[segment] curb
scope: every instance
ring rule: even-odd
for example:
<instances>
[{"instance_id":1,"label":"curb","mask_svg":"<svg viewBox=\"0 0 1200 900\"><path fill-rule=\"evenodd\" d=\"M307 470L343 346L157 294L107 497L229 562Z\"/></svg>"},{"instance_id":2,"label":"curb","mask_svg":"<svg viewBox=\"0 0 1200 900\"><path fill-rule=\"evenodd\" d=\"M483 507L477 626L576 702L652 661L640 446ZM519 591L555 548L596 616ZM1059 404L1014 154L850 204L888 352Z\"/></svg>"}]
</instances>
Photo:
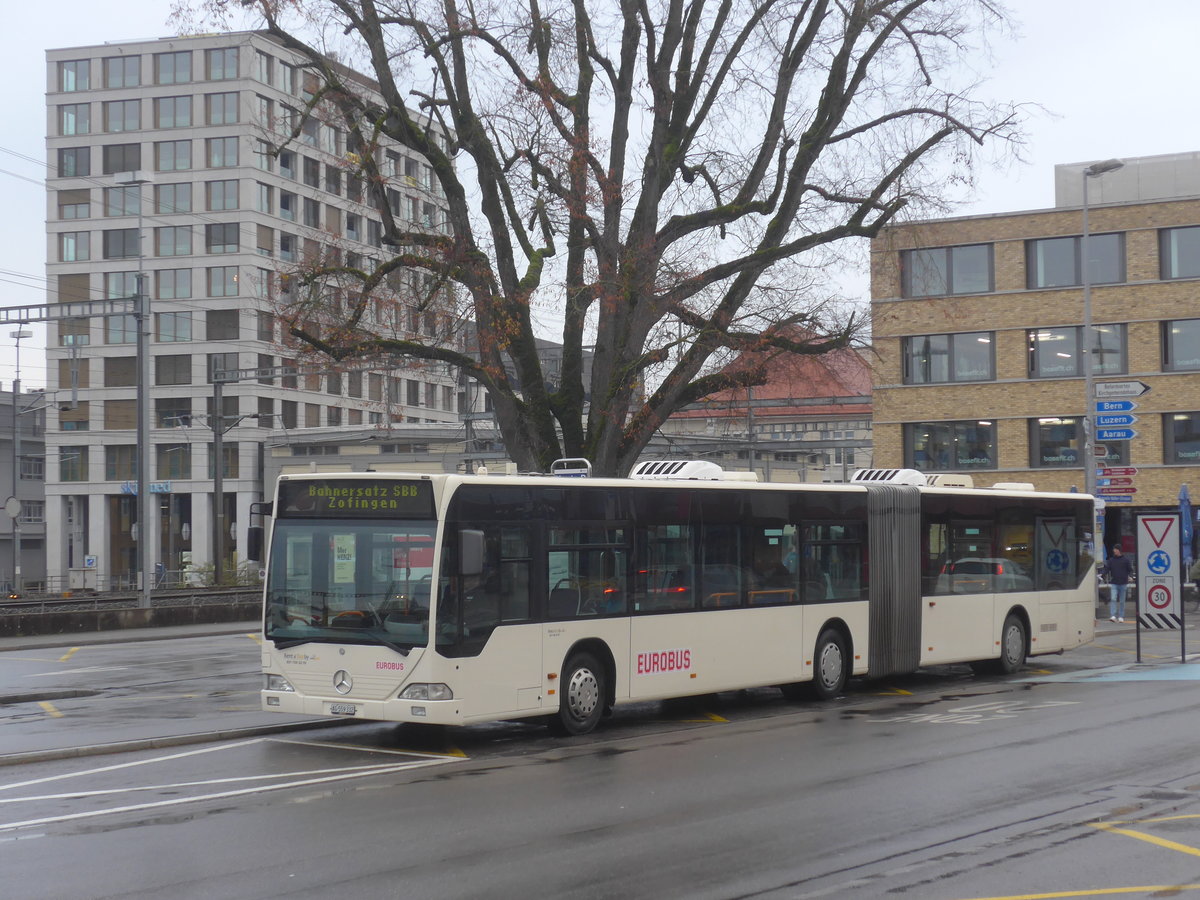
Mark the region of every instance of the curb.
<instances>
[{"instance_id":1,"label":"curb","mask_svg":"<svg viewBox=\"0 0 1200 900\"><path fill-rule=\"evenodd\" d=\"M154 749L159 749L203 743L346 725L346 720L329 720L314 719L310 722L257 726L235 729L115 742L88 746L61 748L0 755L0 768L8 766Z\"/></svg>"}]
</instances>

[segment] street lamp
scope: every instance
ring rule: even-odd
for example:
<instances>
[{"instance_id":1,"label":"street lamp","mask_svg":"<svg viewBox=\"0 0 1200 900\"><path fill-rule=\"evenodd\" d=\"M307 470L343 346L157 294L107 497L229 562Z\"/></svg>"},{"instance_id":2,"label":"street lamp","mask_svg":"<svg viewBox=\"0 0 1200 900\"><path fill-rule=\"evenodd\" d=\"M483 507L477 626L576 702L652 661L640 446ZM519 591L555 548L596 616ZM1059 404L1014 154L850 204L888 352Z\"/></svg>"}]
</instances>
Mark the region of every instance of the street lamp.
<instances>
[{"instance_id":1,"label":"street lamp","mask_svg":"<svg viewBox=\"0 0 1200 900\"><path fill-rule=\"evenodd\" d=\"M1124 162L1115 158L1087 166L1082 173L1082 217L1081 270L1083 293L1083 325L1081 359L1084 371L1085 385L1084 448L1084 476L1085 492L1095 497L1097 488L1097 463L1095 451L1096 417L1095 381L1092 350L1095 343L1095 333L1092 320L1090 260L1089 255L1089 179L1120 169L1124 166Z\"/></svg>"},{"instance_id":2,"label":"street lamp","mask_svg":"<svg viewBox=\"0 0 1200 900\"><path fill-rule=\"evenodd\" d=\"M20 342L22 338L32 337L32 332L26 329L20 328L9 333L15 340L15 375L12 386L12 419L13 437L12 484L11 503L6 503L6 509L12 517L12 547L13 559L12 564L13 580L11 591L19 593L22 587L21 569L20 500L18 495L19 487L21 444L21 433L19 417L20 375Z\"/></svg>"}]
</instances>

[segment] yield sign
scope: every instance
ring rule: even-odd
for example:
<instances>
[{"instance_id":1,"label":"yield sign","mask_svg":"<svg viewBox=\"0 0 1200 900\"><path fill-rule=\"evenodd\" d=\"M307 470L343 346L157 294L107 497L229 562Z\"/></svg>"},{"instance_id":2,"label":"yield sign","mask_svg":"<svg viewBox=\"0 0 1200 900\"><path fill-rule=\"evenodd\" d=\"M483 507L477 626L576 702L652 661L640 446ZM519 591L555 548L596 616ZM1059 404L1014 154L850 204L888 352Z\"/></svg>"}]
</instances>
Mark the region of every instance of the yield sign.
<instances>
[{"instance_id":1,"label":"yield sign","mask_svg":"<svg viewBox=\"0 0 1200 900\"><path fill-rule=\"evenodd\" d=\"M1174 517L1157 518L1153 517L1141 517L1141 521L1156 547L1161 548L1176 521Z\"/></svg>"}]
</instances>

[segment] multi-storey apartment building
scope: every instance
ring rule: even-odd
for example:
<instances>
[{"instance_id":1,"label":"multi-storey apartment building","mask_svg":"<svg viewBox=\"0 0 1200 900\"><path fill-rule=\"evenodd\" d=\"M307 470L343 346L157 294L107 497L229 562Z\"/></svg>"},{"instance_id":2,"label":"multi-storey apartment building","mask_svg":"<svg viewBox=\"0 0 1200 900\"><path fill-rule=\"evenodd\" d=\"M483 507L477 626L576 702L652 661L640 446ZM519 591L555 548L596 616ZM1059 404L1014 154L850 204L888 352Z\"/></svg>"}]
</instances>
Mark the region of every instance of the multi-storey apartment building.
<instances>
[{"instance_id":1,"label":"multi-storey apartment building","mask_svg":"<svg viewBox=\"0 0 1200 900\"><path fill-rule=\"evenodd\" d=\"M1084 490L1085 348L1090 352L1096 395L1123 399L1098 418L1094 450L1100 495L1106 497L1105 542L1109 547L1133 533L1131 510L1176 507L1182 484L1200 489L1200 153L1124 160L1124 167L1089 178L1088 277L1094 339L1086 342L1082 245L1084 164L1057 166L1055 208L920 222L890 227L872 245L872 321L878 359L873 377L875 465L972 474L976 483L1031 482L1042 490ZM1135 397L1139 382L1149 391Z\"/></svg>"},{"instance_id":2,"label":"multi-storey apartment building","mask_svg":"<svg viewBox=\"0 0 1200 900\"><path fill-rule=\"evenodd\" d=\"M455 374L439 368L324 371L224 384L222 410L213 410L212 372L286 366L299 355L276 313L298 281L288 277L318 258L365 269L386 258L379 211L359 164L335 115L302 115L317 86L298 57L262 33L234 33L52 50L47 53L48 210L47 251L51 301L132 298L141 282L150 300L150 490L159 498L160 520L149 533L148 556L167 571L212 562L216 501L232 528L223 542L231 566L244 545L251 504L263 498L263 448L271 433L397 421L458 422ZM134 318L123 314L52 321L48 336L48 387L54 399L47 424L47 566L52 586L87 565L90 584L107 587L134 576L136 553L136 367ZM443 201L426 160L406 147L384 143L376 150L387 203L406 229L446 229ZM440 308L400 301L376 308L376 330L434 339ZM219 428L223 445L223 497L213 499L213 438ZM395 298L424 285L414 273L396 273ZM375 90L369 78L347 71L346 76L363 92Z\"/></svg>"}]
</instances>

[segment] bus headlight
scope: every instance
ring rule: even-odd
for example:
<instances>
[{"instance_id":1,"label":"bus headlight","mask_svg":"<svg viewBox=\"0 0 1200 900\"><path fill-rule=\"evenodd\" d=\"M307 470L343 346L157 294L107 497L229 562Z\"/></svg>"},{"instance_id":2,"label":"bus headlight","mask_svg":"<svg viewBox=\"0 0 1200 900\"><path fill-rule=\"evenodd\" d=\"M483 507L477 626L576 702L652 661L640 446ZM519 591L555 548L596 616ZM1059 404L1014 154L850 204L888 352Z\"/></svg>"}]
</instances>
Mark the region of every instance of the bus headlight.
<instances>
[{"instance_id":1,"label":"bus headlight","mask_svg":"<svg viewBox=\"0 0 1200 900\"><path fill-rule=\"evenodd\" d=\"M449 686L443 683L414 683L406 687L399 695L399 699L430 701L453 700L453 693Z\"/></svg>"},{"instance_id":2,"label":"bus headlight","mask_svg":"<svg viewBox=\"0 0 1200 900\"><path fill-rule=\"evenodd\" d=\"M282 675L269 674L264 675L264 690L270 691L289 692L294 692L294 688Z\"/></svg>"}]
</instances>

